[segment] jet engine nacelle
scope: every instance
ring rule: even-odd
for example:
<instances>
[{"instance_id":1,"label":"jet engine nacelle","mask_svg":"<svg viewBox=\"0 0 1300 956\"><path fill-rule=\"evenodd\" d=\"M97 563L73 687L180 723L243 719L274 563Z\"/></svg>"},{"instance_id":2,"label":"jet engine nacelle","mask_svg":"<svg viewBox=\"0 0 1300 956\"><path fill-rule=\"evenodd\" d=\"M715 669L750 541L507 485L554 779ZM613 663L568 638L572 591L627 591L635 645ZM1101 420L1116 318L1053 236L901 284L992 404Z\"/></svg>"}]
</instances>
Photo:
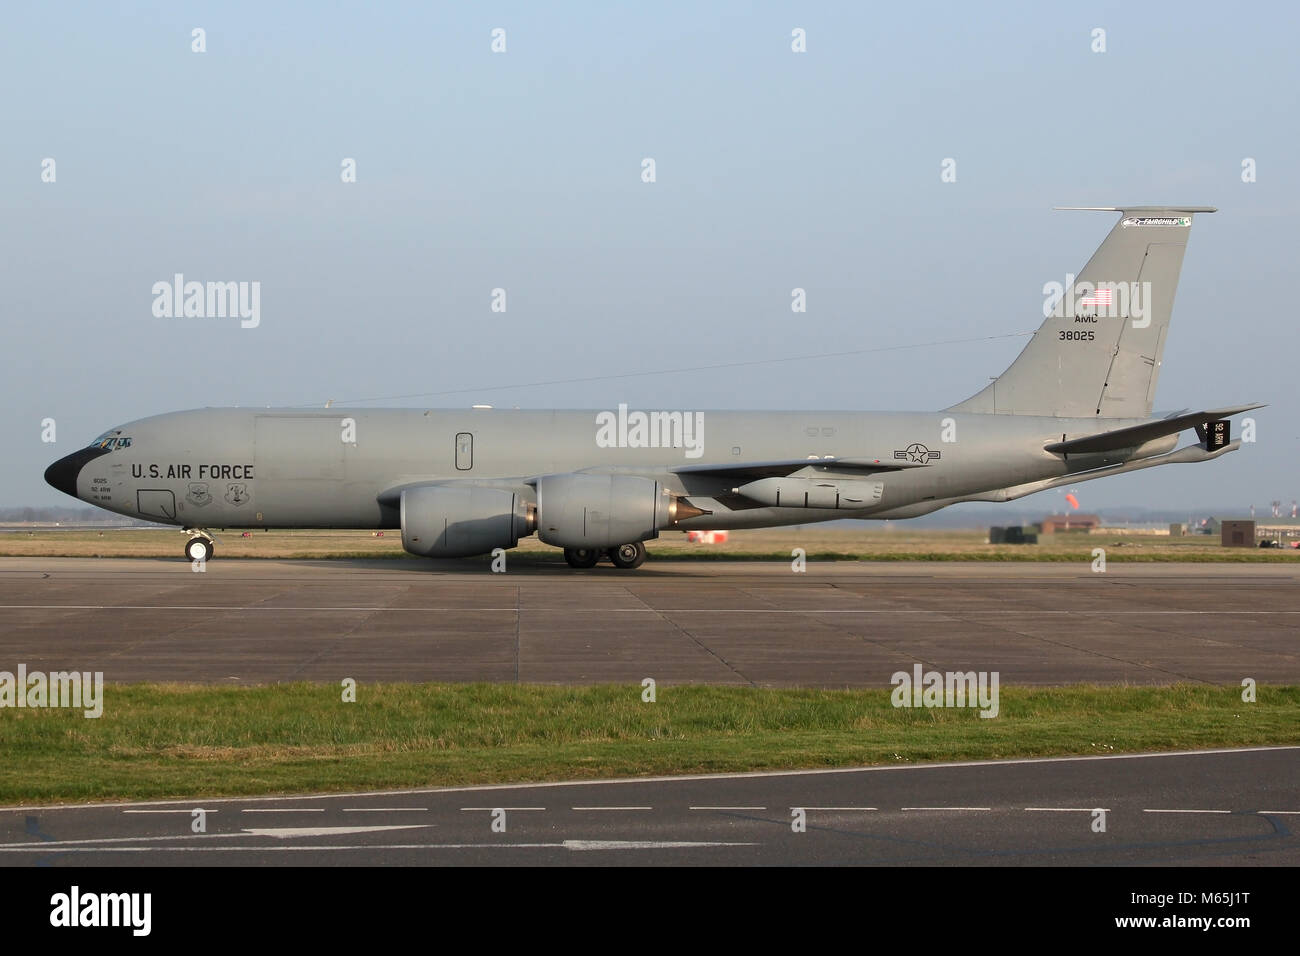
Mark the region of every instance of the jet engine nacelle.
<instances>
[{"instance_id":1,"label":"jet engine nacelle","mask_svg":"<svg viewBox=\"0 0 1300 956\"><path fill-rule=\"evenodd\" d=\"M657 537L660 529L668 527L681 517L704 513L689 505L679 506L678 500L655 480L634 476L578 473L543 477L537 481L538 535L546 544L573 549L606 548Z\"/></svg>"},{"instance_id":2,"label":"jet engine nacelle","mask_svg":"<svg viewBox=\"0 0 1300 956\"><path fill-rule=\"evenodd\" d=\"M403 546L408 552L427 557L461 557L488 553L497 548L513 548L520 537L530 535L534 529L533 514L526 502L509 490L476 486L447 485L414 487L401 491L400 516Z\"/></svg>"}]
</instances>

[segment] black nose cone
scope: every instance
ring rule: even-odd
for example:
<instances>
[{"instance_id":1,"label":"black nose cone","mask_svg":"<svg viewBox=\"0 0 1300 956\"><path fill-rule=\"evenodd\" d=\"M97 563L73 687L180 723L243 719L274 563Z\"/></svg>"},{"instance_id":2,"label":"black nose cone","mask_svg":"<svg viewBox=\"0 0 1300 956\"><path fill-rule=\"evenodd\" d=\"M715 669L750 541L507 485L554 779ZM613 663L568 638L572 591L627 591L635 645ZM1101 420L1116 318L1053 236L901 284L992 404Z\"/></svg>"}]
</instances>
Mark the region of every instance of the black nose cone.
<instances>
[{"instance_id":1,"label":"black nose cone","mask_svg":"<svg viewBox=\"0 0 1300 956\"><path fill-rule=\"evenodd\" d=\"M80 471L86 463L109 453L107 448L89 447L80 450L57 461L47 468L44 474L46 482L58 490L73 497L77 497L77 481Z\"/></svg>"}]
</instances>

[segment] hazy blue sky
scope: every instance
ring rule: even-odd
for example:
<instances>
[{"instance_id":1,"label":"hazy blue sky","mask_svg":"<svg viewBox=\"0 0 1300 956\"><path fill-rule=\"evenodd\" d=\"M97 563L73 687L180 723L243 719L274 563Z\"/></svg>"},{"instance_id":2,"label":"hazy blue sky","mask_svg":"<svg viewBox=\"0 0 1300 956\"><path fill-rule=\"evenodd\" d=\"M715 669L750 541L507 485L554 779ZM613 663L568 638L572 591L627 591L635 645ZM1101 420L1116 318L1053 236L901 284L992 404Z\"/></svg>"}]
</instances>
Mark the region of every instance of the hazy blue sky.
<instances>
[{"instance_id":1,"label":"hazy blue sky","mask_svg":"<svg viewBox=\"0 0 1300 956\"><path fill-rule=\"evenodd\" d=\"M0 161L3 439L0 505L71 503L41 481L44 467L112 425L149 414L204 405L302 404L467 390L371 404L450 406L744 408L937 409L967 397L1009 364L1025 340L1013 338L721 370L500 390L490 386L1002 335L1040 324L1043 284L1078 271L1114 222L1111 214L1050 212L1052 205L1217 204L1218 215L1198 217L1189 245L1157 399L1158 410L1259 401L1258 442L1214 464L1151 471L1081 486L1084 509L1116 504L1245 506L1300 495L1293 295L1300 170L1300 19L1293 4L535 4L7 4L0 33L3 92ZM180 272L190 279L261 282L261 326L242 330L237 319L154 318L152 284ZM808 314L791 313L790 290L807 289ZM41 443L43 418L57 420L58 444ZM495 287L507 289L508 312L489 311ZM940 182L943 158L957 159L957 182ZM357 160L357 183L340 182L344 157ZM807 53L791 53L793 28L807 30ZM1243 158L1257 160L1258 182L1241 182ZM641 182L642 158L655 158L657 183ZM495 27L506 29L507 53L490 52ZM1092 28L1105 28L1107 52L1092 53ZM193 27L206 30L206 53L191 52ZM56 160L57 182L40 181L44 158Z\"/></svg>"}]
</instances>

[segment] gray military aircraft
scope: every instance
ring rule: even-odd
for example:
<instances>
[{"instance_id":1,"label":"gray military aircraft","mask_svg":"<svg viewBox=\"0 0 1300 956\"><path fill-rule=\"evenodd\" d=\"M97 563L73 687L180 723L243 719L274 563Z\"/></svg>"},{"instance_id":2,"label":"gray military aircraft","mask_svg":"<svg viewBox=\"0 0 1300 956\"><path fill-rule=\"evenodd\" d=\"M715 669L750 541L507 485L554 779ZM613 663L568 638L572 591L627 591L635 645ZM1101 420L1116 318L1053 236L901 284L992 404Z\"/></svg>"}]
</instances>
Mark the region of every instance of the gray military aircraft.
<instances>
[{"instance_id":1,"label":"gray military aircraft","mask_svg":"<svg viewBox=\"0 0 1300 956\"><path fill-rule=\"evenodd\" d=\"M619 568L636 568L645 559L645 542L668 530L757 528L849 518L908 519L963 501L1008 501L1042 490L1166 464L1208 461L1241 447L1231 436L1229 417L1262 406L1253 404L1152 416L1153 401L1184 251L1194 216L1213 207L1103 207L1121 217L1011 366L975 395L940 412L794 412L570 410L278 409L211 408L158 415L116 427L48 468L44 478L62 492L123 515L179 526L189 534L184 554L197 562L212 557L214 528L311 528L400 529L405 550L426 557L462 557L510 548L529 534L562 549L570 566L587 569L606 556ZM1176 449L1180 432L1195 428L1197 441Z\"/></svg>"}]
</instances>

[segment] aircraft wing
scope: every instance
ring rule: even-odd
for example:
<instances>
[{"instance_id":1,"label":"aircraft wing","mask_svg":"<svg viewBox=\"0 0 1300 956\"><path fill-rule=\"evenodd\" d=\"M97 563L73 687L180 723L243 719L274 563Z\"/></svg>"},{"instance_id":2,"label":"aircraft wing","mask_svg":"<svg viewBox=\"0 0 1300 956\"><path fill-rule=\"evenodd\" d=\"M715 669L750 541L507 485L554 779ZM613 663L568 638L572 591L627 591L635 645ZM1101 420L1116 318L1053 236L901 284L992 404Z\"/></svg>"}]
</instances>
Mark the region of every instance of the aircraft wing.
<instances>
[{"instance_id":1,"label":"aircraft wing","mask_svg":"<svg viewBox=\"0 0 1300 956\"><path fill-rule=\"evenodd\" d=\"M1180 414L1155 421L1125 427L1078 438L1049 443L1044 447L1047 452L1062 454L1074 454L1104 452L1133 447L1155 439L1180 432L1188 428L1198 426L1205 422L1224 419L1236 414L1262 407L1262 403L1245 405Z\"/></svg>"}]
</instances>

